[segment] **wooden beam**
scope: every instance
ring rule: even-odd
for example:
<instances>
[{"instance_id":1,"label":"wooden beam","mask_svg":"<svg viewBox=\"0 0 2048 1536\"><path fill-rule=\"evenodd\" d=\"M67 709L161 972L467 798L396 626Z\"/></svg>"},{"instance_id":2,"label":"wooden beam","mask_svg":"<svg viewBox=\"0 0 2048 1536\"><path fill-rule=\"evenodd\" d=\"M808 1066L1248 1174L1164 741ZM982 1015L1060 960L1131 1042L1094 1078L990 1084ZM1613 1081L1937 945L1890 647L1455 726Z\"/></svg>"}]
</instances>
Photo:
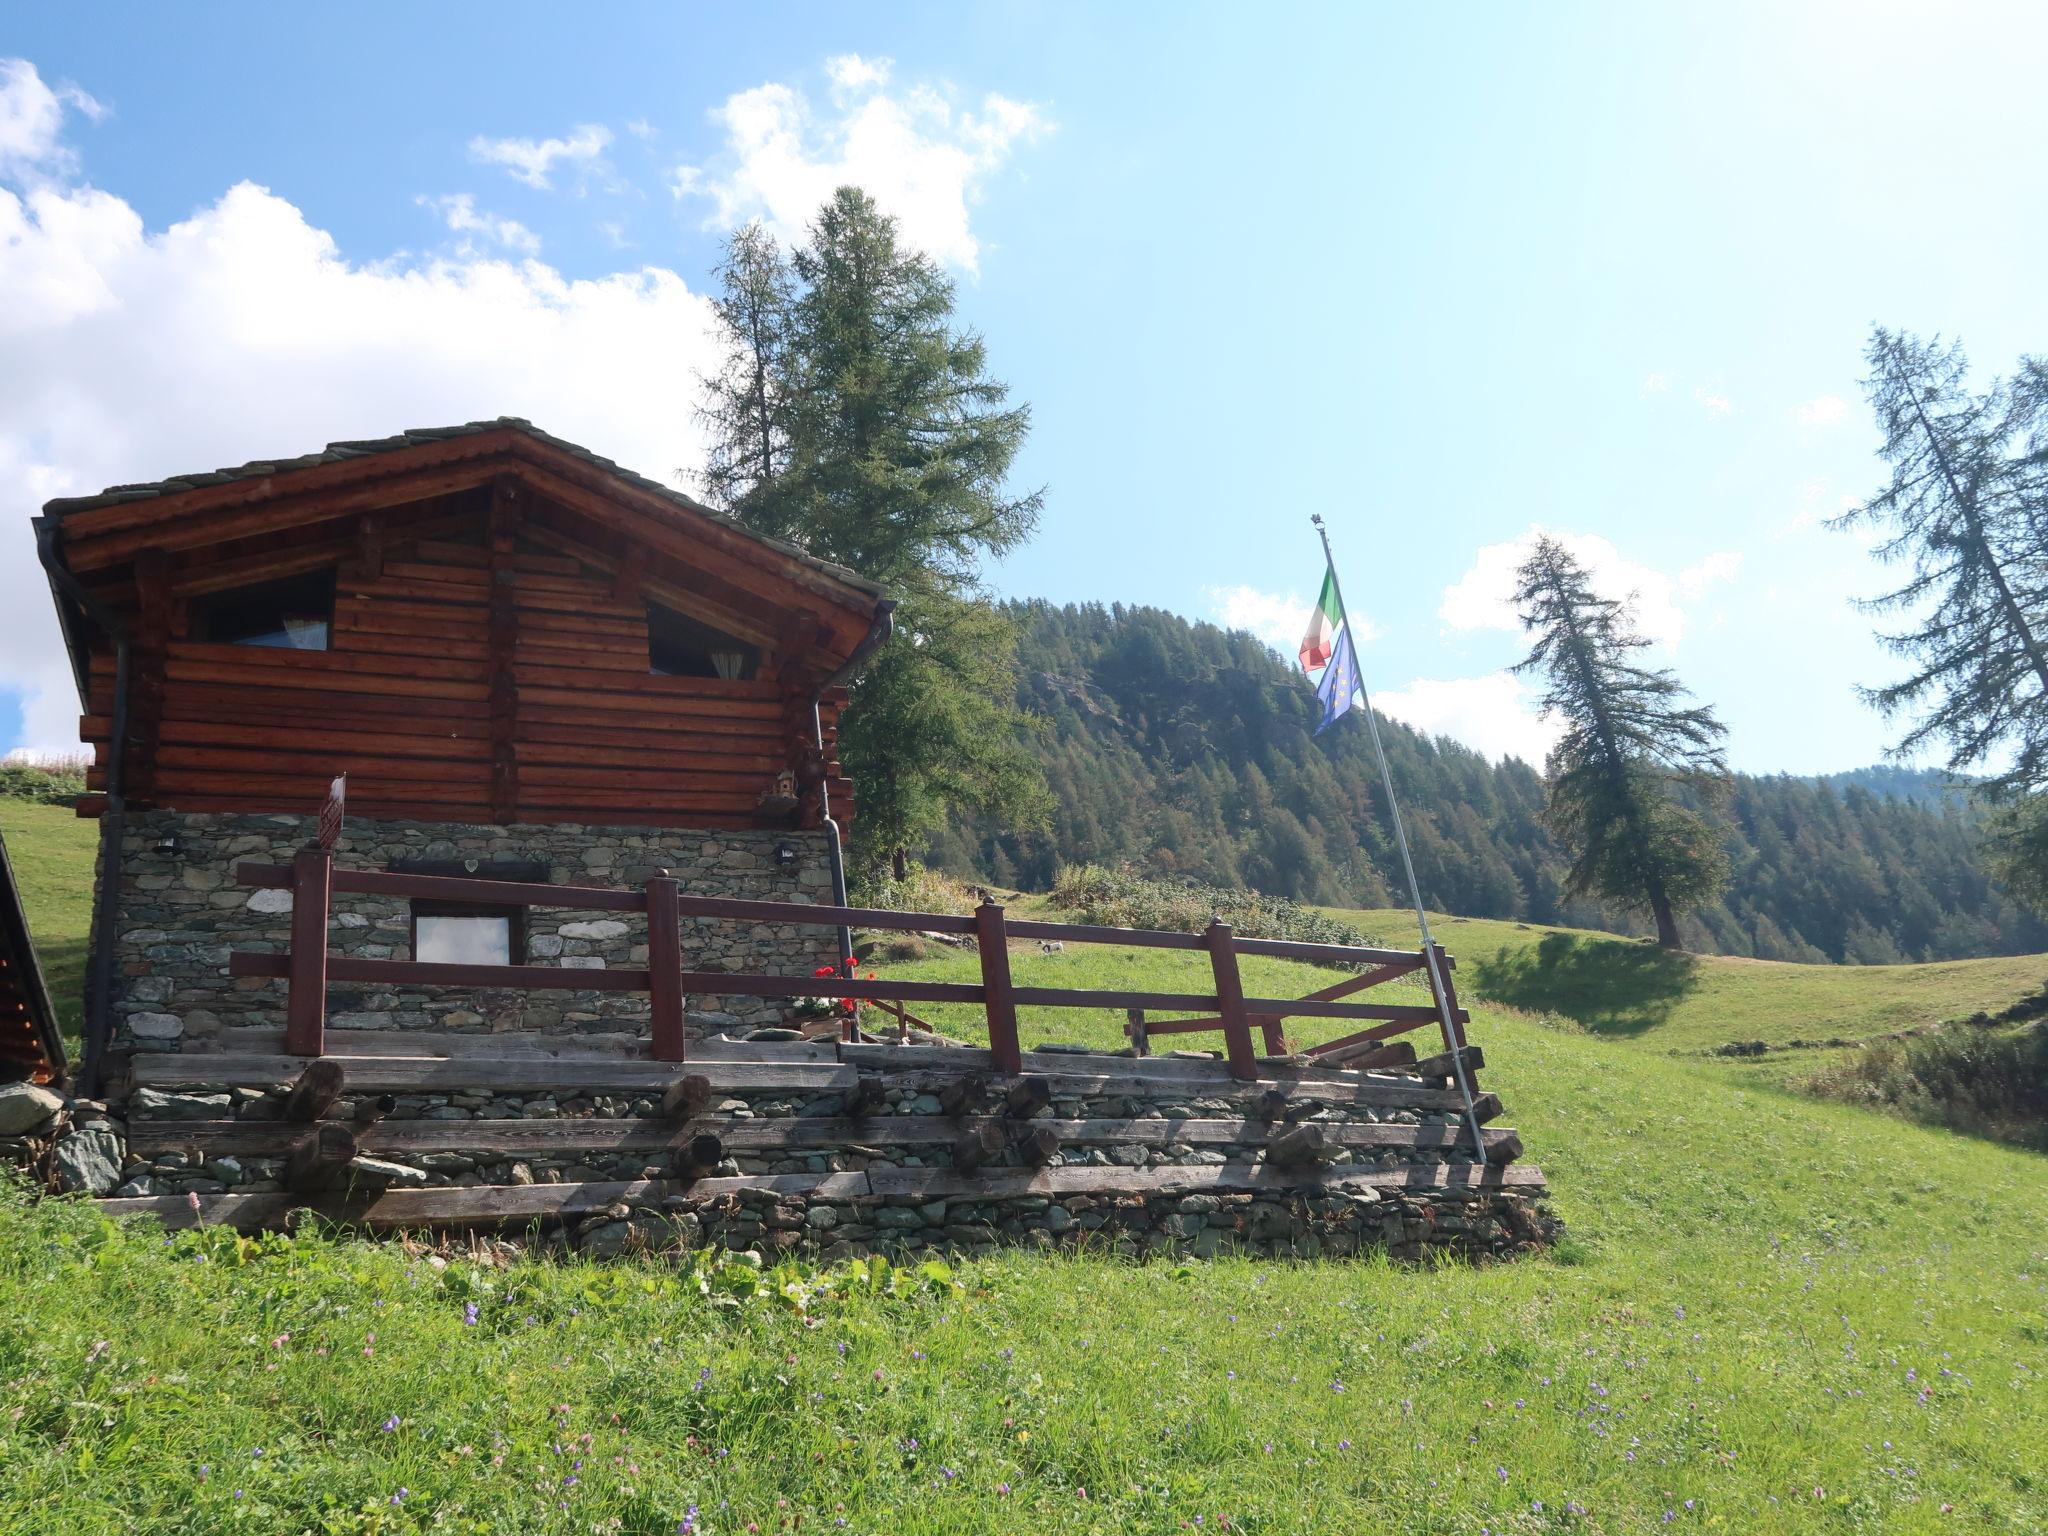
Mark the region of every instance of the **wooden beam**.
<instances>
[{"instance_id":1,"label":"wooden beam","mask_svg":"<svg viewBox=\"0 0 2048 1536\"><path fill-rule=\"evenodd\" d=\"M347 1182L349 1165L358 1154L357 1138L347 1125L338 1121L323 1121L293 1146L286 1157L282 1183L294 1194L307 1194L339 1188Z\"/></svg>"},{"instance_id":2,"label":"wooden beam","mask_svg":"<svg viewBox=\"0 0 2048 1536\"><path fill-rule=\"evenodd\" d=\"M293 860L293 906L290 928L291 951L282 970L288 981L286 1033L286 1051L292 1056L318 1056L323 1053L328 967L328 930L333 856L327 849L313 847L300 850Z\"/></svg>"},{"instance_id":3,"label":"wooden beam","mask_svg":"<svg viewBox=\"0 0 2048 1536\"><path fill-rule=\"evenodd\" d=\"M449 1150L489 1158L576 1153L656 1153L675 1150L706 1130L719 1134L729 1152L844 1151L854 1147L938 1147L952 1144L964 1130L962 1120L946 1116L892 1115L865 1118L807 1116L740 1119L698 1111L674 1117L513 1119L478 1121L355 1119L361 1151L400 1159ZM1019 1146L1048 1137L1062 1146L1260 1147L1289 1128L1255 1119L1036 1119L1021 1125L1005 1117L983 1117ZM275 1121L208 1121L160 1120L137 1116L130 1125L130 1144L141 1156L182 1149L209 1155L274 1155L296 1135L293 1126ZM1451 1150L1470 1141L1463 1125L1321 1122L1326 1139L1336 1146L1378 1149ZM1490 1158L1518 1134L1510 1128L1487 1126L1483 1132Z\"/></svg>"},{"instance_id":4,"label":"wooden beam","mask_svg":"<svg viewBox=\"0 0 2048 1536\"><path fill-rule=\"evenodd\" d=\"M345 1074L342 1062L324 1057L308 1064L291 1087L287 1095L282 1118L290 1122L312 1122L324 1116L343 1091Z\"/></svg>"}]
</instances>

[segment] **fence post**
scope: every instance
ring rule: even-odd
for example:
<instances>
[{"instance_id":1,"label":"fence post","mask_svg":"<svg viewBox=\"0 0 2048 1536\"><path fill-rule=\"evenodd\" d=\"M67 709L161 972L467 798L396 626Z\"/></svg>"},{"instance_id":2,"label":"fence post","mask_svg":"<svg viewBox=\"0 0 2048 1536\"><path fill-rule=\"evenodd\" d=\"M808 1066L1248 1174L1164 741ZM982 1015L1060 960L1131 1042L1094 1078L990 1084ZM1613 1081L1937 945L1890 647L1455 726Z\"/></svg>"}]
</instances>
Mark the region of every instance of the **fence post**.
<instances>
[{"instance_id":1,"label":"fence post","mask_svg":"<svg viewBox=\"0 0 2048 1536\"><path fill-rule=\"evenodd\" d=\"M1436 978L1442 987L1444 1008L1443 1017L1446 1039L1446 1050L1455 1051L1468 1043L1463 1026L1457 1018L1460 1008L1447 954L1441 943L1433 942L1431 946L1436 960Z\"/></svg>"},{"instance_id":2,"label":"fence post","mask_svg":"<svg viewBox=\"0 0 2048 1536\"><path fill-rule=\"evenodd\" d=\"M1256 1080L1257 1069L1231 925L1213 919L1205 935L1205 945L1210 953L1230 1075L1239 1080Z\"/></svg>"},{"instance_id":3,"label":"fence post","mask_svg":"<svg viewBox=\"0 0 2048 1536\"><path fill-rule=\"evenodd\" d=\"M680 1062L686 1059L684 1000L679 986L682 970L677 879L658 875L645 882L652 1056L657 1061Z\"/></svg>"},{"instance_id":4,"label":"fence post","mask_svg":"<svg viewBox=\"0 0 2048 1536\"><path fill-rule=\"evenodd\" d=\"M1284 1055L1288 1053L1282 1018L1263 1014L1255 1020L1261 1030L1266 1054L1270 1056Z\"/></svg>"},{"instance_id":5,"label":"fence post","mask_svg":"<svg viewBox=\"0 0 2048 1536\"><path fill-rule=\"evenodd\" d=\"M324 1054L328 929L330 912L333 856L329 850L315 846L299 850L293 858L293 892L285 1040L287 1054L316 1057Z\"/></svg>"},{"instance_id":6,"label":"fence post","mask_svg":"<svg viewBox=\"0 0 2048 1536\"><path fill-rule=\"evenodd\" d=\"M1006 935L1004 907L986 901L977 907L974 917L984 990L984 1005L994 1070L1014 1074L1023 1070Z\"/></svg>"}]
</instances>

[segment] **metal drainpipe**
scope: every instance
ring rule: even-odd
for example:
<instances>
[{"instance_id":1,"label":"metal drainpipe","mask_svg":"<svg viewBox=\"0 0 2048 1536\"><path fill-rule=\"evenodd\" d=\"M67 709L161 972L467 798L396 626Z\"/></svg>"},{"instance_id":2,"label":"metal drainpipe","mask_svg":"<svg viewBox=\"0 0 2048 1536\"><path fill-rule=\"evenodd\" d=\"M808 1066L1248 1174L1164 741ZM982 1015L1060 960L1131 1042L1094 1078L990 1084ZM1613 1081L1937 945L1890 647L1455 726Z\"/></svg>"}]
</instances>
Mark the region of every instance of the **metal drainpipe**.
<instances>
[{"instance_id":1,"label":"metal drainpipe","mask_svg":"<svg viewBox=\"0 0 2048 1536\"><path fill-rule=\"evenodd\" d=\"M92 930L93 950L86 1004L85 1039L76 1088L83 1097L98 1097L101 1090L105 1051L110 1040L114 950L125 825L125 788L131 679L131 635L125 626L80 584L62 562L57 549L60 528L53 518L38 518L35 523L39 559L55 588L69 598L114 641L116 669L105 808L100 818L100 864ZM80 680L83 693L89 672Z\"/></svg>"},{"instance_id":2,"label":"metal drainpipe","mask_svg":"<svg viewBox=\"0 0 2048 1536\"><path fill-rule=\"evenodd\" d=\"M814 744L823 763L825 749L821 708L822 692L846 680L865 658L889 638L893 630L894 600L880 600L869 630L840 668L821 682L811 701ZM843 908L850 904L846 880L841 829L832 815L828 779L820 778L821 823L827 835L834 904ZM842 926L837 929L841 974L852 975L853 950L850 926Z\"/></svg>"}]
</instances>

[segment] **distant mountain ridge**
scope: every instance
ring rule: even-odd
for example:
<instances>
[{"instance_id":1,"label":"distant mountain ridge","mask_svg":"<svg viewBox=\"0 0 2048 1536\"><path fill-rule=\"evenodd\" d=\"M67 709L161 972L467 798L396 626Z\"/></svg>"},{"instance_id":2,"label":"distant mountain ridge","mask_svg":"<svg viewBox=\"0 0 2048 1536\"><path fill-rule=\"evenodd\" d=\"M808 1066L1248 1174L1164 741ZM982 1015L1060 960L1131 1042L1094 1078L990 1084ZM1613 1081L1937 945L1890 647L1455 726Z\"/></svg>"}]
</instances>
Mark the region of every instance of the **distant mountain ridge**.
<instances>
[{"instance_id":1,"label":"distant mountain ridge","mask_svg":"<svg viewBox=\"0 0 2048 1536\"><path fill-rule=\"evenodd\" d=\"M1049 831L1021 835L964 818L945 828L929 852L933 863L955 872L1043 890L1063 864L1124 862L1320 904L1371 907L1397 904L1398 867L1362 722L1350 717L1316 738L1314 699L1299 677L1259 640L1149 607L1010 603L1020 633L1018 702L1044 724L1034 743L1058 803ZM1814 778L1738 775L1722 817L1735 875L1721 900L1685 921L1686 942L1699 950L1776 959L1873 964L2048 950L2048 927L1991 883L1977 854L1981 813L1948 775L1882 765ZM1427 901L1461 914L1645 933L1631 915L1561 895L1567 858L1542 821L1543 789L1538 769L1512 758L1497 765L1450 739L1431 739L1383 717L1383 729Z\"/></svg>"}]
</instances>

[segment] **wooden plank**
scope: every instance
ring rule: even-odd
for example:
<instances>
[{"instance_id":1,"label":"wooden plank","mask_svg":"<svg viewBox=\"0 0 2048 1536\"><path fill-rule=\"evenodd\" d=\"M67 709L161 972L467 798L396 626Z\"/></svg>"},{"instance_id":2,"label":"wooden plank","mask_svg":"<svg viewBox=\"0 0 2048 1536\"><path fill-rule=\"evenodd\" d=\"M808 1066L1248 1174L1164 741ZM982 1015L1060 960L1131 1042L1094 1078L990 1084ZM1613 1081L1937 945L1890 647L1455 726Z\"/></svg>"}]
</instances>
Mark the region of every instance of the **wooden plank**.
<instances>
[{"instance_id":1,"label":"wooden plank","mask_svg":"<svg viewBox=\"0 0 2048 1536\"><path fill-rule=\"evenodd\" d=\"M288 1056L318 1056L322 1053L329 957L327 949L333 855L324 848L305 848L296 853L292 867L293 908L290 923L291 951L283 972L288 981L285 1050Z\"/></svg>"},{"instance_id":2,"label":"wooden plank","mask_svg":"<svg viewBox=\"0 0 2048 1536\"><path fill-rule=\"evenodd\" d=\"M338 726L319 729L265 722L255 717L232 722L169 718L159 728L160 751L192 747L233 748L244 754L249 752L297 754L331 758L338 754L384 758L429 758L465 763L482 763L488 760L487 746L479 737L445 730L429 734L370 734Z\"/></svg>"},{"instance_id":3,"label":"wooden plank","mask_svg":"<svg viewBox=\"0 0 2048 1536\"><path fill-rule=\"evenodd\" d=\"M660 1061L679 1062L686 1058L684 1000L680 979L683 969L678 908L678 882L664 876L647 881L644 898L647 909L648 967L650 978L650 1024L653 1056Z\"/></svg>"},{"instance_id":4,"label":"wooden plank","mask_svg":"<svg viewBox=\"0 0 2048 1536\"><path fill-rule=\"evenodd\" d=\"M1403 1168L1354 1169L1345 1165L1316 1171L1225 1165L1161 1165L1141 1169L1107 1168L991 1169L964 1178L947 1169L870 1168L866 1174L876 1197L1005 1199L1023 1196L1087 1193L1224 1192L1285 1191L1366 1187L1378 1190L1530 1187L1544 1183L1539 1168L1523 1164L1483 1169L1475 1165L1432 1165Z\"/></svg>"},{"instance_id":5,"label":"wooden plank","mask_svg":"<svg viewBox=\"0 0 2048 1536\"><path fill-rule=\"evenodd\" d=\"M977 907L973 919L982 986L985 1027L990 1039L990 1061L995 1072L1014 1073L1021 1069L1016 998L1008 956L1004 909L999 905L985 901Z\"/></svg>"},{"instance_id":6,"label":"wooden plank","mask_svg":"<svg viewBox=\"0 0 2048 1536\"><path fill-rule=\"evenodd\" d=\"M347 1060L350 1093L543 1090L659 1095L682 1071L673 1064L624 1060L585 1061L538 1057L520 1059L358 1057ZM213 1084L221 1086L280 1086L293 1080L305 1062L292 1056L153 1053L134 1058L134 1078L138 1086L163 1088L184 1084ZM705 1075L719 1091L792 1089L819 1092L841 1091L854 1087L859 1078L854 1068L822 1063L778 1063L698 1060L689 1064L688 1071Z\"/></svg>"},{"instance_id":7,"label":"wooden plank","mask_svg":"<svg viewBox=\"0 0 2048 1536\"><path fill-rule=\"evenodd\" d=\"M1227 1089L1235 1083L1221 1059L1166 1056L1135 1057L1108 1052L1081 1054L1026 1049L1022 1054L1024 1071L1057 1075L1097 1069L1105 1073L1124 1073L1149 1079L1185 1078ZM839 1059L868 1071L989 1071L993 1065L987 1048L875 1044L845 1044L838 1047ZM1297 1079L1360 1083L1357 1072L1315 1065L1308 1057L1262 1058L1258 1065L1263 1076L1291 1082Z\"/></svg>"},{"instance_id":8,"label":"wooden plank","mask_svg":"<svg viewBox=\"0 0 2048 1536\"><path fill-rule=\"evenodd\" d=\"M1250 1036L1248 1012L1235 952L1233 929L1227 924L1213 920L1204 936L1204 946L1209 951L1216 993L1215 1001L1225 1038L1225 1052L1231 1077L1240 1080L1251 1080L1257 1076L1255 1055ZM1150 1006L1132 1000L1126 1005Z\"/></svg>"},{"instance_id":9,"label":"wooden plank","mask_svg":"<svg viewBox=\"0 0 2048 1536\"><path fill-rule=\"evenodd\" d=\"M100 1208L112 1217L149 1215L174 1228L205 1224L249 1230L283 1226L295 1209L307 1209L354 1227L377 1231L435 1228L520 1226L575 1221L621 1201L655 1205L672 1194L705 1201L746 1190L841 1199L865 1198L868 1188L866 1174L769 1175L703 1179L388 1190L360 1200L333 1193L304 1199L286 1194L200 1195L196 1210L184 1195L101 1201Z\"/></svg>"},{"instance_id":10,"label":"wooden plank","mask_svg":"<svg viewBox=\"0 0 2048 1536\"><path fill-rule=\"evenodd\" d=\"M378 687L391 676L469 681L480 677L479 668L467 661L441 659L430 654L398 662L382 656L353 654L335 650L301 650L191 640L171 642L167 648L168 677L210 675L225 667L233 670L237 680L298 686L307 675L374 680Z\"/></svg>"}]
</instances>

